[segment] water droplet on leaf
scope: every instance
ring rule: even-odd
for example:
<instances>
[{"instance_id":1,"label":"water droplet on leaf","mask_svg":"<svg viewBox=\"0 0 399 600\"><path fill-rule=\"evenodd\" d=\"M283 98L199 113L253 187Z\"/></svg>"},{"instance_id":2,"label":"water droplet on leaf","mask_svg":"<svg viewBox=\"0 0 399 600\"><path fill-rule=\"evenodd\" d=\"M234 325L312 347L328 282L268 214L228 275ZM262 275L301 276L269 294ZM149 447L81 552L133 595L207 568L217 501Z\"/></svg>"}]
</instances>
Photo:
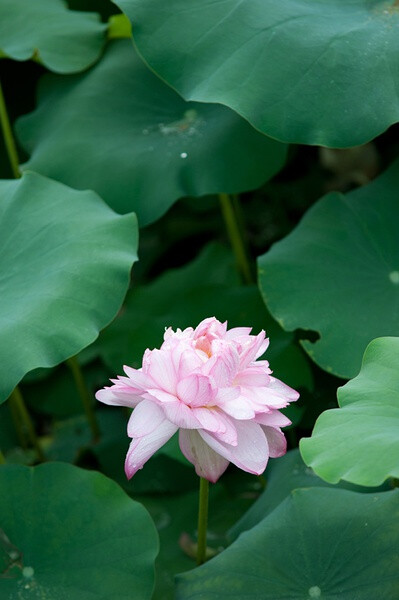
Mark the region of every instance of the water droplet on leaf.
<instances>
[{"instance_id":1,"label":"water droplet on leaf","mask_svg":"<svg viewBox=\"0 0 399 600\"><path fill-rule=\"evenodd\" d=\"M34 575L34 570L32 567L28 566L23 568L22 573L23 577L28 578L32 578Z\"/></svg>"}]
</instances>

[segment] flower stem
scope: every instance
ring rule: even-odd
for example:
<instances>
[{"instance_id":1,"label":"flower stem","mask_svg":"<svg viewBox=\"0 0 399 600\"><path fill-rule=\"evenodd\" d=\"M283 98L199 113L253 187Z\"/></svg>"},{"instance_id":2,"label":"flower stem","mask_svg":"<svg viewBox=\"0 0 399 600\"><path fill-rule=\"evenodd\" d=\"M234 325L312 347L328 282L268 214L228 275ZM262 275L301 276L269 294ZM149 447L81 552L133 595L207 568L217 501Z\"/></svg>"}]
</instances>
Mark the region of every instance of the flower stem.
<instances>
[{"instance_id":1,"label":"flower stem","mask_svg":"<svg viewBox=\"0 0 399 600\"><path fill-rule=\"evenodd\" d=\"M5 145L9 160L13 175L15 178L19 178L21 175L19 168L19 162L18 155L14 138L11 126L8 115L4 96L0 81L0 122L3 134Z\"/></svg>"},{"instance_id":2,"label":"flower stem","mask_svg":"<svg viewBox=\"0 0 399 600\"><path fill-rule=\"evenodd\" d=\"M209 483L207 479L200 477L199 502L198 522L197 555L197 565L200 565L204 563L206 558L207 526L208 516Z\"/></svg>"},{"instance_id":3,"label":"flower stem","mask_svg":"<svg viewBox=\"0 0 399 600\"><path fill-rule=\"evenodd\" d=\"M6 464L6 460L4 455L2 451L0 449L0 465L5 464Z\"/></svg>"},{"instance_id":4,"label":"flower stem","mask_svg":"<svg viewBox=\"0 0 399 600\"><path fill-rule=\"evenodd\" d=\"M42 462L46 460L38 438L36 434L34 426L28 411L19 387L17 386L12 393L10 397L10 402L13 407L14 405L15 413L18 417L18 420L21 426L21 429L26 432L29 439L36 452L38 459Z\"/></svg>"},{"instance_id":5,"label":"flower stem","mask_svg":"<svg viewBox=\"0 0 399 600\"><path fill-rule=\"evenodd\" d=\"M100 438L100 431L98 423L92 401L92 397L84 379L81 368L76 357L71 357L66 362L71 371L75 384L82 402L89 425L91 430L93 442L98 442Z\"/></svg>"},{"instance_id":6,"label":"flower stem","mask_svg":"<svg viewBox=\"0 0 399 600\"><path fill-rule=\"evenodd\" d=\"M219 196L222 213L228 234L234 253L238 269L244 282L248 284L254 283L254 279L252 275L251 268L247 254L242 232L239 225L239 221L231 198L228 194L222 193Z\"/></svg>"}]
</instances>

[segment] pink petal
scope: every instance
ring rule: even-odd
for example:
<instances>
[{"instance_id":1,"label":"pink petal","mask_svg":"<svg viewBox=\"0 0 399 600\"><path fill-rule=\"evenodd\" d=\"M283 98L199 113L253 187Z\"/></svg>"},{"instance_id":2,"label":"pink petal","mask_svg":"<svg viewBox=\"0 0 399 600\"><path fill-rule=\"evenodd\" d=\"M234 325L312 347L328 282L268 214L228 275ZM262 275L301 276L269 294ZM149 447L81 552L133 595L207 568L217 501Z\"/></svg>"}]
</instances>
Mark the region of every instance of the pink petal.
<instances>
[{"instance_id":1,"label":"pink petal","mask_svg":"<svg viewBox=\"0 0 399 600\"><path fill-rule=\"evenodd\" d=\"M201 430L199 432L204 441L216 452L240 468L247 472L260 475L265 470L269 456L269 450L266 437L261 427L252 421L236 421L235 424L238 436L238 442L237 446L233 447L215 439L214 435Z\"/></svg>"},{"instance_id":2,"label":"pink petal","mask_svg":"<svg viewBox=\"0 0 399 600\"><path fill-rule=\"evenodd\" d=\"M106 387L96 392L95 396L97 400L105 404L110 405L134 407L144 399L140 396L136 395L132 389L119 387L116 385L110 387Z\"/></svg>"},{"instance_id":3,"label":"pink petal","mask_svg":"<svg viewBox=\"0 0 399 600\"><path fill-rule=\"evenodd\" d=\"M166 392L161 389L153 388L149 388L145 394L142 395L146 398L150 400L154 399L160 405L171 403L178 401L177 395Z\"/></svg>"},{"instance_id":4,"label":"pink petal","mask_svg":"<svg viewBox=\"0 0 399 600\"><path fill-rule=\"evenodd\" d=\"M252 405L249 399L243 396L239 396L231 400L230 398L226 403L218 402L218 406L226 413L235 419L241 420L245 420L254 419L256 410Z\"/></svg>"},{"instance_id":5,"label":"pink petal","mask_svg":"<svg viewBox=\"0 0 399 600\"><path fill-rule=\"evenodd\" d=\"M216 406L214 410L218 412L218 418L219 422L223 422L225 428L225 432L214 432L213 434L215 438L228 444L233 446L237 446L237 431L235 425L235 420L221 410Z\"/></svg>"},{"instance_id":6,"label":"pink petal","mask_svg":"<svg viewBox=\"0 0 399 600\"><path fill-rule=\"evenodd\" d=\"M128 436L132 438L141 437L145 436L151 433L162 424L166 417L162 409L152 401L143 399L137 406L130 417L127 428Z\"/></svg>"},{"instance_id":7,"label":"pink petal","mask_svg":"<svg viewBox=\"0 0 399 600\"><path fill-rule=\"evenodd\" d=\"M206 376L198 374L193 374L179 381L177 385L177 394L181 401L185 403L186 405L194 407L205 406L213 402L216 394L216 391L211 383L210 379Z\"/></svg>"},{"instance_id":8,"label":"pink petal","mask_svg":"<svg viewBox=\"0 0 399 600\"><path fill-rule=\"evenodd\" d=\"M200 423L203 429L214 434L217 439L231 445L237 445L237 433L232 420L226 415L221 412L217 407L213 408L208 407L204 408L192 408L192 412Z\"/></svg>"},{"instance_id":9,"label":"pink petal","mask_svg":"<svg viewBox=\"0 0 399 600\"><path fill-rule=\"evenodd\" d=\"M191 339L187 338L187 339L175 336L168 339L162 344L161 350L169 355L171 361L175 372L178 378L184 377L190 374L197 369L200 368L203 362L198 355L193 346Z\"/></svg>"},{"instance_id":10,"label":"pink petal","mask_svg":"<svg viewBox=\"0 0 399 600\"><path fill-rule=\"evenodd\" d=\"M262 356L266 351L269 346L270 340L269 342L269 338L266 338L263 342L259 347L256 353L255 357L256 359Z\"/></svg>"},{"instance_id":11,"label":"pink petal","mask_svg":"<svg viewBox=\"0 0 399 600\"><path fill-rule=\"evenodd\" d=\"M274 392L270 386L264 387L255 386L249 387L245 387L241 386L241 395L251 402L251 404L256 412L267 412L267 408L278 409L286 407L290 400Z\"/></svg>"},{"instance_id":12,"label":"pink petal","mask_svg":"<svg viewBox=\"0 0 399 600\"><path fill-rule=\"evenodd\" d=\"M126 458L125 465L125 472L129 480L138 470L142 468L149 458L172 437L177 430L178 427L166 420L151 433L145 436L133 440L130 445Z\"/></svg>"},{"instance_id":13,"label":"pink petal","mask_svg":"<svg viewBox=\"0 0 399 600\"><path fill-rule=\"evenodd\" d=\"M192 337L193 331L194 331L192 327L189 327L183 330L183 331L179 328L177 328L176 332L170 327L169 327L165 329L164 337L164 341L175 340L179 340L186 339Z\"/></svg>"},{"instance_id":14,"label":"pink petal","mask_svg":"<svg viewBox=\"0 0 399 600\"><path fill-rule=\"evenodd\" d=\"M217 417L217 413L210 408L202 407L196 407L192 409L193 416L194 415L204 429L212 432L216 432L225 433L226 429L225 425Z\"/></svg>"},{"instance_id":15,"label":"pink petal","mask_svg":"<svg viewBox=\"0 0 399 600\"><path fill-rule=\"evenodd\" d=\"M156 385L152 387L157 387L169 393L174 394L176 390L177 378L173 362L171 359L170 351L154 349L145 355L145 364L143 361L143 369L145 369L145 373L152 378Z\"/></svg>"},{"instance_id":16,"label":"pink petal","mask_svg":"<svg viewBox=\"0 0 399 600\"><path fill-rule=\"evenodd\" d=\"M194 411L183 403L178 400L174 402L162 404L162 407L166 417L174 424L179 427L190 429L196 429L201 428L201 424L195 416Z\"/></svg>"},{"instance_id":17,"label":"pink petal","mask_svg":"<svg viewBox=\"0 0 399 600\"><path fill-rule=\"evenodd\" d=\"M228 414L235 419L246 420L251 419L255 416L255 411L250 401L246 397L241 397L239 386L228 388L220 388L217 393L216 402L217 406L225 413L226 418Z\"/></svg>"},{"instance_id":18,"label":"pink petal","mask_svg":"<svg viewBox=\"0 0 399 600\"><path fill-rule=\"evenodd\" d=\"M149 377L140 369L134 369L124 364L123 369L127 377L119 377L119 380L123 381L125 384L137 389L138 393L144 391L149 387L153 387L153 383L150 377Z\"/></svg>"},{"instance_id":19,"label":"pink petal","mask_svg":"<svg viewBox=\"0 0 399 600\"><path fill-rule=\"evenodd\" d=\"M272 411L264 413L257 414L255 419L258 424L274 427L285 427L291 424L291 421L283 414L277 410L272 410Z\"/></svg>"},{"instance_id":20,"label":"pink petal","mask_svg":"<svg viewBox=\"0 0 399 600\"><path fill-rule=\"evenodd\" d=\"M265 332L263 329L258 335L253 337L243 350L240 355L240 370L245 368L252 362L257 358L263 354L267 348L269 344L269 340L267 337L265 340Z\"/></svg>"},{"instance_id":21,"label":"pink petal","mask_svg":"<svg viewBox=\"0 0 399 600\"><path fill-rule=\"evenodd\" d=\"M179 442L181 450L184 455L195 467L197 475L215 483L227 468L229 461L213 450L205 443L196 430L180 430L179 435Z\"/></svg>"},{"instance_id":22,"label":"pink petal","mask_svg":"<svg viewBox=\"0 0 399 600\"><path fill-rule=\"evenodd\" d=\"M235 377L236 376L239 363L239 358L238 353L234 346L223 340L214 340L212 343L212 349L213 355L205 364L203 368L204 373L213 377L218 387L226 387L230 385Z\"/></svg>"},{"instance_id":23,"label":"pink petal","mask_svg":"<svg viewBox=\"0 0 399 600\"><path fill-rule=\"evenodd\" d=\"M217 390L216 403L218 405L222 405L231 401L239 397L240 395L240 389L237 385L233 387L220 388Z\"/></svg>"},{"instance_id":24,"label":"pink petal","mask_svg":"<svg viewBox=\"0 0 399 600\"><path fill-rule=\"evenodd\" d=\"M256 362L254 363L256 366L257 367L261 367L267 370L267 373L270 374L272 373L271 369L269 367L269 361L265 360L261 359L263 360L256 360Z\"/></svg>"},{"instance_id":25,"label":"pink petal","mask_svg":"<svg viewBox=\"0 0 399 600\"><path fill-rule=\"evenodd\" d=\"M219 321L214 317L203 319L200 323L195 330L193 336L195 340L202 336L207 335L211 335L214 337L224 337L226 333L227 327L227 322L223 323Z\"/></svg>"},{"instance_id":26,"label":"pink petal","mask_svg":"<svg viewBox=\"0 0 399 600\"><path fill-rule=\"evenodd\" d=\"M277 428L263 426L262 428L266 436L268 442L270 454L271 458L276 458L282 456L286 453L287 447L287 442L285 437L283 433Z\"/></svg>"},{"instance_id":27,"label":"pink petal","mask_svg":"<svg viewBox=\"0 0 399 600\"><path fill-rule=\"evenodd\" d=\"M188 376L202 367L203 361L198 355L198 353L194 350L192 346L186 343L180 343L173 348L171 354L175 369L179 380Z\"/></svg>"},{"instance_id":28,"label":"pink petal","mask_svg":"<svg viewBox=\"0 0 399 600\"><path fill-rule=\"evenodd\" d=\"M267 386L270 381L270 377L267 371L262 367L253 366L239 371L236 376L234 381L237 385L241 385L246 387L253 386Z\"/></svg>"},{"instance_id":29,"label":"pink petal","mask_svg":"<svg viewBox=\"0 0 399 600\"><path fill-rule=\"evenodd\" d=\"M252 327L238 327L230 329L226 332L225 339L229 340L233 340L238 337L246 336L250 334L252 330Z\"/></svg>"},{"instance_id":30,"label":"pink petal","mask_svg":"<svg viewBox=\"0 0 399 600\"><path fill-rule=\"evenodd\" d=\"M166 329L165 327L164 337L164 341L166 341L175 336L175 333L172 327L167 327Z\"/></svg>"},{"instance_id":31,"label":"pink petal","mask_svg":"<svg viewBox=\"0 0 399 600\"><path fill-rule=\"evenodd\" d=\"M300 395L297 391L288 386L278 379L274 377L270 377L270 382L269 387L274 393L279 395L285 398L290 402L296 401Z\"/></svg>"}]
</instances>

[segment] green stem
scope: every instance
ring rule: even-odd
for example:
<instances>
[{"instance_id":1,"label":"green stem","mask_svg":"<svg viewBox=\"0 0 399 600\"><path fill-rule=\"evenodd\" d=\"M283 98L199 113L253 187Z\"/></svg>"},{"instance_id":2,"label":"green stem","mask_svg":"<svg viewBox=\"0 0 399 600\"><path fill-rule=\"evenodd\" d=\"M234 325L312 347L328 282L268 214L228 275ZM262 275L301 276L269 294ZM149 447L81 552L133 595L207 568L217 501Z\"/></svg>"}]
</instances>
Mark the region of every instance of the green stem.
<instances>
[{"instance_id":1,"label":"green stem","mask_svg":"<svg viewBox=\"0 0 399 600\"><path fill-rule=\"evenodd\" d=\"M14 178L19 178L21 175L19 168L19 162L17 150L11 126L8 115L4 96L2 88L0 82L0 122L3 133L4 140L6 149L13 174Z\"/></svg>"},{"instance_id":2,"label":"green stem","mask_svg":"<svg viewBox=\"0 0 399 600\"><path fill-rule=\"evenodd\" d=\"M0 465L5 464L6 464L6 460L4 455L2 451L0 449Z\"/></svg>"},{"instance_id":3,"label":"green stem","mask_svg":"<svg viewBox=\"0 0 399 600\"><path fill-rule=\"evenodd\" d=\"M231 195L233 209L236 217L237 223L243 243L243 244L247 258L249 253L248 250L248 246L246 234L245 229L245 223L240 198L238 194L233 194L235 195Z\"/></svg>"},{"instance_id":4,"label":"green stem","mask_svg":"<svg viewBox=\"0 0 399 600\"><path fill-rule=\"evenodd\" d=\"M197 561L197 565L200 565L204 563L206 559L207 526L208 516L209 483L207 479L200 477L199 501L198 524Z\"/></svg>"},{"instance_id":5,"label":"green stem","mask_svg":"<svg viewBox=\"0 0 399 600\"><path fill-rule=\"evenodd\" d=\"M250 284L254 282L249 261L248 258L242 234L232 200L228 194L222 193L219 196L222 214L224 219L229 238L231 243L236 260L237 267L242 276L243 280L246 284Z\"/></svg>"},{"instance_id":6,"label":"green stem","mask_svg":"<svg viewBox=\"0 0 399 600\"><path fill-rule=\"evenodd\" d=\"M66 361L66 362L71 371L74 381L83 405L85 412L92 434L93 442L98 442L100 438L100 431L95 412L92 401L92 397L88 388L85 382L81 368L76 358L77 357L72 357Z\"/></svg>"},{"instance_id":7,"label":"green stem","mask_svg":"<svg viewBox=\"0 0 399 600\"><path fill-rule=\"evenodd\" d=\"M11 416L17 436L18 438L19 444L25 451L28 447L28 442L24 428L19 416L19 412L17 407L14 402L10 402L9 407Z\"/></svg>"},{"instance_id":8,"label":"green stem","mask_svg":"<svg viewBox=\"0 0 399 600\"><path fill-rule=\"evenodd\" d=\"M36 452L38 459L42 462L46 460L38 439L36 432L19 387L17 386L12 393L10 397L10 403L14 406L16 415L17 414L22 429L26 432L29 439Z\"/></svg>"}]
</instances>

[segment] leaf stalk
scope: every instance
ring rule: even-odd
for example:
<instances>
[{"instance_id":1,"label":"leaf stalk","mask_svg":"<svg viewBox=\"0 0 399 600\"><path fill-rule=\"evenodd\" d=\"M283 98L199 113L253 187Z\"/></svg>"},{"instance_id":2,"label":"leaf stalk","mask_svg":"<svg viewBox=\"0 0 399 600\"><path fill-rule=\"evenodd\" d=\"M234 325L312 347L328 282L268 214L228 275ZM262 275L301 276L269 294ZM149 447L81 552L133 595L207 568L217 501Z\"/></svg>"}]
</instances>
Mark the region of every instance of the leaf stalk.
<instances>
[{"instance_id":1,"label":"leaf stalk","mask_svg":"<svg viewBox=\"0 0 399 600\"><path fill-rule=\"evenodd\" d=\"M35 428L30 416L21 392L18 386L17 386L12 393L9 399L10 402L15 415L18 415L18 420L20 424L20 429L25 433L26 431L27 436L36 452L38 460L42 462L46 460L38 438L36 434Z\"/></svg>"},{"instance_id":2,"label":"leaf stalk","mask_svg":"<svg viewBox=\"0 0 399 600\"><path fill-rule=\"evenodd\" d=\"M17 178L21 177L21 173L19 167L19 160L16 145L11 126L4 97L3 90L0 81L0 122L6 149L12 171L14 177Z\"/></svg>"},{"instance_id":3,"label":"leaf stalk","mask_svg":"<svg viewBox=\"0 0 399 600\"><path fill-rule=\"evenodd\" d=\"M249 284L255 283L251 270L251 268L246 249L243 232L239 223L239 218L232 199L228 194L222 193L219 196L222 214L230 241L236 260L237 268L241 275L244 283Z\"/></svg>"},{"instance_id":4,"label":"leaf stalk","mask_svg":"<svg viewBox=\"0 0 399 600\"><path fill-rule=\"evenodd\" d=\"M92 397L85 381L82 370L76 357L75 356L68 359L66 363L70 369L79 395L91 430L92 438L94 443L98 442L100 438L100 430L93 405L92 401Z\"/></svg>"}]
</instances>

